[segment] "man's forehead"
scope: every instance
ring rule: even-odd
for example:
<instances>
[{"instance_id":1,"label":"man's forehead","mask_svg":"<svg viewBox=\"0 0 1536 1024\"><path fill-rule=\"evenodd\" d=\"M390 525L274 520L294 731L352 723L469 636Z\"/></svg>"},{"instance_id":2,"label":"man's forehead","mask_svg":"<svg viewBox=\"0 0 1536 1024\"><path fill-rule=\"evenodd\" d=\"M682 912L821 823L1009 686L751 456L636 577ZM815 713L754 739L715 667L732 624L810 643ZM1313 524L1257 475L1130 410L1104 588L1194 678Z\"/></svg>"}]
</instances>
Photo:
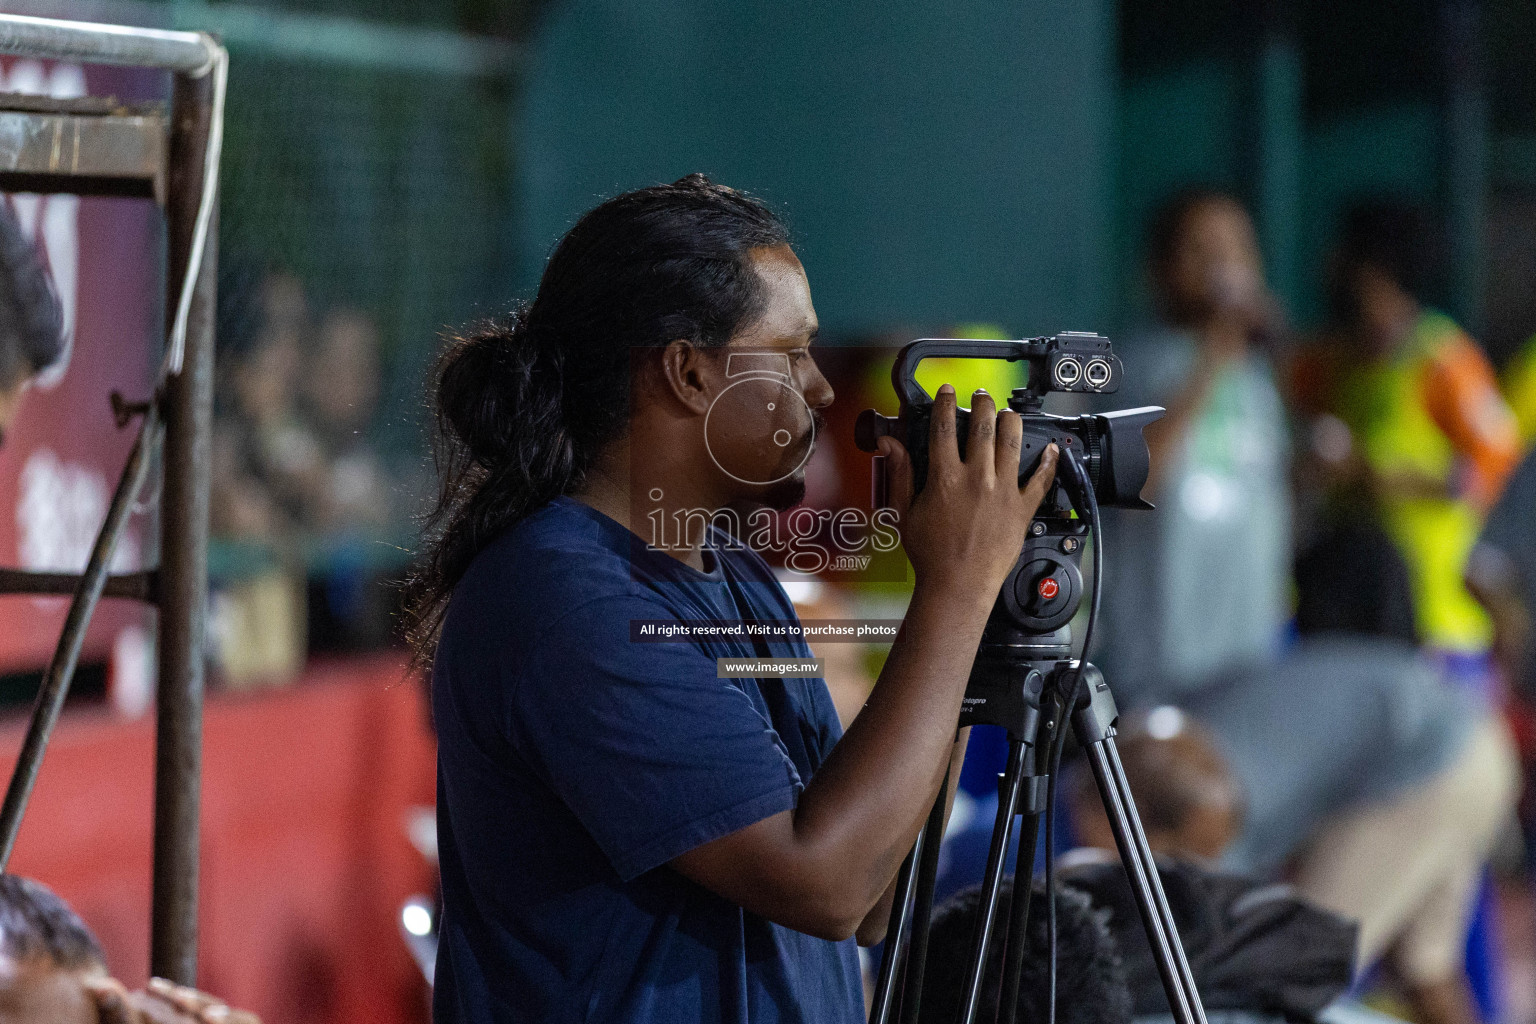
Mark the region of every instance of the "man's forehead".
<instances>
[{"instance_id":1,"label":"man's forehead","mask_svg":"<svg viewBox=\"0 0 1536 1024\"><path fill-rule=\"evenodd\" d=\"M746 332L764 339L784 340L803 339L816 333L818 322L811 300L809 285L802 264L788 246L760 249L753 254L756 268L767 288L766 302L755 330Z\"/></svg>"},{"instance_id":2,"label":"man's forehead","mask_svg":"<svg viewBox=\"0 0 1536 1024\"><path fill-rule=\"evenodd\" d=\"M774 324L765 318L751 328L732 337L727 347L746 351L759 350L767 351L799 348L814 340L819 328L814 318L801 318L791 323Z\"/></svg>"}]
</instances>

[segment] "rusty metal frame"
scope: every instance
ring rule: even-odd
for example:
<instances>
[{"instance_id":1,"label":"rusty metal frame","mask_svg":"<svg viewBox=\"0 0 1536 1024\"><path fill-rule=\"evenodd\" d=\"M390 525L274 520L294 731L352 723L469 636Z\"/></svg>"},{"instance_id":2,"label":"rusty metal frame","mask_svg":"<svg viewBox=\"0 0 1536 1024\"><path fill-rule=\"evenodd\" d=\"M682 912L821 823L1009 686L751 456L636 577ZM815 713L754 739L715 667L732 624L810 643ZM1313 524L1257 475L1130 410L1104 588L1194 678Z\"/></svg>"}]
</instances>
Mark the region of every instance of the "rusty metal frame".
<instances>
[{"instance_id":1,"label":"rusty metal frame","mask_svg":"<svg viewBox=\"0 0 1536 1024\"><path fill-rule=\"evenodd\" d=\"M68 191L77 194L134 196L152 198L163 204L167 141L164 114L158 106L126 106L90 97L79 100L41 100L35 96L0 94L0 168L6 177L7 191L52 192Z\"/></svg>"},{"instance_id":2,"label":"rusty metal frame","mask_svg":"<svg viewBox=\"0 0 1536 1024\"><path fill-rule=\"evenodd\" d=\"M140 417L139 431L83 574L33 573L0 568L0 593L73 593L61 638L42 682L21 752L0 809L0 871L8 863L51 733L64 704L91 616L103 595L144 601L158 608L158 661L153 890L150 967L153 974L187 985L196 981L198 854L211 436L216 250L216 183L203 180L222 115L222 83L227 53L206 33L178 32L0 15L0 54L149 67L173 73L171 106L126 106L94 98L68 100L0 95L0 190L141 196L156 200L164 210L167 242L167 357L155 394L139 407L112 398L121 425L134 414ZM159 568L113 577L107 570L137 497L150 475L154 449L163 442Z\"/></svg>"}]
</instances>

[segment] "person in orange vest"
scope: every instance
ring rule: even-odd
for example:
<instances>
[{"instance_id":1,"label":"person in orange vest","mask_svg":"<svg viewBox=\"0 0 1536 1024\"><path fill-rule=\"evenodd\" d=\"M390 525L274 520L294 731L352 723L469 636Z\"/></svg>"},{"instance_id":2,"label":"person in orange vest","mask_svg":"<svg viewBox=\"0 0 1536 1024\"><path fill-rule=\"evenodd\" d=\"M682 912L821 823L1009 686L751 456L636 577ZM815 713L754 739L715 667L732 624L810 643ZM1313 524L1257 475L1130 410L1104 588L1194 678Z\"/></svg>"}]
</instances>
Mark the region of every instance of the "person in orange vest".
<instances>
[{"instance_id":1,"label":"person in orange vest","mask_svg":"<svg viewBox=\"0 0 1536 1024\"><path fill-rule=\"evenodd\" d=\"M1431 223L1425 212L1404 204L1377 202L1359 205L1347 214L1334 270L1333 294L1343 345L1329 405L1349 433L1334 455L1342 476L1363 484L1407 564L1420 638L1452 663L1486 654L1491 633L1488 618L1463 584L1466 563L1484 517L1519 458L1520 440L1515 418L1501 394L1493 367L1478 345L1447 316L1422 303L1436 270L1436 247Z\"/></svg>"}]
</instances>

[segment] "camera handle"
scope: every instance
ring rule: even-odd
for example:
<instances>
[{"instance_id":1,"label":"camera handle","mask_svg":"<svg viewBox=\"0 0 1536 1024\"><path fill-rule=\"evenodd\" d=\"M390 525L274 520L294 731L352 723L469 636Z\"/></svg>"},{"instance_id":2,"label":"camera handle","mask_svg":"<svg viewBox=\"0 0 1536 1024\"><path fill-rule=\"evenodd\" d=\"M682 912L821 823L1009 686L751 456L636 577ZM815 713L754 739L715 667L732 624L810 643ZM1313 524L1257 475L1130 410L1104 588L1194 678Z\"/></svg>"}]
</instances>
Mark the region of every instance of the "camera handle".
<instances>
[{"instance_id":1,"label":"camera handle","mask_svg":"<svg viewBox=\"0 0 1536 1024\"><path fill-rule=\"evenodd\" d=\"M1022 965L1028 953L1027 930L1039 822L1045 810L1047 753L1068 716L1075 735L1087 754L1176 1024L1208 1024L1114 741L1118 712L1104 676L1091 664L1084 666L1079 687L1075 661L1056 659L1017 662L1010 675L1018 680L1023 699L988 700L972 706L964 724L988 724L1004 726L1010 739L1007 766L999 781L999 806L991 841L961 1008L961 1024L975 1024L984 974L995 944L1002 944L1003 973L997 1022L1014 1024ZM947 778L926 826L900 870L869 1024L890 1024L899 1008L901 1024L915 1024L919 1011L939 843L942 838ZM996 924L1003 872L1011 844L1013 817L1023 814L1008 918L1000 932ZM1064 716L1064 685L1078 689L1077 702Z\"/></svg>"},{"instance_id":2,"label":"camera handle","mask_svg":"<svg viewBox=\"0 0 1536 1024\"><path fill-rule=\"evenodd\" d=\"M1014 362L1043 356L1045 352L1044 340L1024 340L1002 341L974 339L952 339L929 338L918 340L902 348L892 368L892 384L904 407L932 402L932 399L916 380L917 365L925 359L939 357L998 359Z\"/></svg>"},{"instance_id":3,"label":"camera handle","mask_svg":"<svg viewBox=\"0 0 1536 1024\"><path fill-rule=\"evenodd\" d=\"M912 342L901 349L892 368L891 380L904 412L911 407L931 404L932 399L916 380L917 365L926 358L945 357L1005 360L1011 362L1028 361L1029 369L1026 391L1039 399L1052 390L1105 394L1117 391L1121 370L1120 361L1113 354L1108 338L1088 332L1062 332L1054 336L1015 340L925 338ZM1096 380L1084 380L1080 371L1069 379L1056 374L1053 369L1053 361L1064 358L1080 368L1079 358L1103 366L1104 378Z\"/></svg>"}]
</instances>

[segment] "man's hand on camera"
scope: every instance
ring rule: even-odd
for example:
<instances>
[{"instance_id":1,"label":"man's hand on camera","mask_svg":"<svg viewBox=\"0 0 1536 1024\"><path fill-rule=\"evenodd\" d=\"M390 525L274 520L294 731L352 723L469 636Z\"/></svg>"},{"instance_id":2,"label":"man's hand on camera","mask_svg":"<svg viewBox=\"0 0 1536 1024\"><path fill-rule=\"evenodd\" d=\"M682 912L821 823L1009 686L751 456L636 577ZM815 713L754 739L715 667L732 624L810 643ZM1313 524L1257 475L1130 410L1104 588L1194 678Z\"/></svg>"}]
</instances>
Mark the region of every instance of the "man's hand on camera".
<instances>
[{"instance_id":1,"label":"man's hand on camera","mask_svg":"<svg viewBox=\"0 0 1536 1024\"><path fill-rule=\"evenodd\" d=\"M987 595L995 595L1019 556L1028 526L1053 482L1058 455L1055 444L1047 448L1036 471L1023 488L1017 486L1022 444L1022 420L1010 409L997 414L993 399L982 389L973 395L966 459L961 460L956 433L956 394L948 383L939 389L932 411L927 483L914 500L912 465L905 447L890 436L879 438L880 453L886 457L891 503L900 514L902 538L919 583L954 580Z\"/></svg>"}]
</instances>

